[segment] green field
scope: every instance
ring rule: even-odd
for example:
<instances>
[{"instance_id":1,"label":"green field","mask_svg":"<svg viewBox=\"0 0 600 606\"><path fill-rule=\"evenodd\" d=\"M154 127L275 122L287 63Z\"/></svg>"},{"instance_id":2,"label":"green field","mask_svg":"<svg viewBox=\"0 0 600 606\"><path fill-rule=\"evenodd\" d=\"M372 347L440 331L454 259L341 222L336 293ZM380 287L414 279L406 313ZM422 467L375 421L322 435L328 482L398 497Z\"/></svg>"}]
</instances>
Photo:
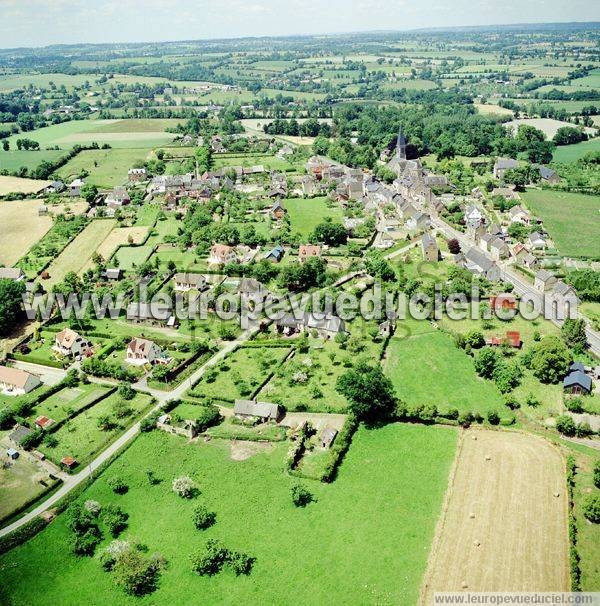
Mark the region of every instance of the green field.
<instances>
[{"instance_id":1,"label":"green field","mask_svg":"<svg viewBox=\"0 0 600 606\"><path fill-rule=\"evenodd\" d=\"M0 150L0 170L5 169L9 171L16 171L23 167L30 169L34 169L43 161L55 161L65 153L59 150L22 151L15 149L6 152Z\"/></svg>"},{"instance_id":2,"label":"green field","mask_svg":"<svg viewBox=\"0 0 600 606\"><path fill-rule=\"evenodd\" d=\"M449 335L438 331L403 338L395 337L391 339L386 352L385 371L391 379L399 397L409 405L436 405L440 411L446 411L451 408L485 414L490 410L502 411L506 410L500 393L494 384L477 376L474 369L472 359L463 351L457 348Z\"/></svg>"},{"instance_id":3,"label":"green field","mask_svg":"<svg viewBox=\"0 0 600 606\"><path fill-rule=\"evenodd\" d=\"M30 417L33 420L40 415L48 416L56 422L60 422L84 408L107 392L108 388L101 385L91 383L89 384L82 384L74 388L69 388L63 389L45 400L35 407L35 413Z\"/></svg>"},{"instance_id":4,"label":"green field","mask_svg":"<svg viewBox=\"0 0 600 606\"><path fill-rule=\"evenodd\" d=\"M149 553L160 552L169 563L162 573L157 591L141 602L154 605L194 603L202 596L202 604L389 604L415 606L455 449L456 429L393 424L376 430L359 429L334 484L308 483L317 500L302 510L292 506L289 487L296 482L281 472L288 444L277 445L244 461L231 461L229 442L217 440L187 444L185 439L157 432L142 435L80 498L94 499L105 505L117 502L130 516L128 529L121 535L147 544ZM0 600L32 606L84 603L99 605L135 604L140 600L126 596L113 583L112 575L103 571L97 558L78 558L71 554L64 515L39 535L0 558L3 582L0 586ZM257 558L250 577L237 577L227 570L213 577L199 577L190 570L189 555L203 546L207 538L217 538L232 548L246 552ZM189 473L200 486L201 495L191 502L174 496L170 486L174 477ZM216 525L205 531L194 530L190 513L199 501L217 513ZM117 474L124 478L130 489L125 495L115 496L107 485L107 479ZM150 468L162 482L150 487L145 473Z\"/></svg>"},{"instance_id":5,"label":"green field","mask_svg":"<svg viewBox=\"0 0 600 606\"><path fill-rule=\"evenodd\" d=\"M530 190L522 194L524 200L534 213L540 217L559 251L564 256L587 257L600 258L600 247L598 241L598 235L600 231L600 198L596 196L547 190Z\"/></svg>"},{"instance_id":6,"label":"green field","mask_svg":"<svg viewBox=\"0 0 600 606\"><path fill-rule=\"evenodd\" d=\"M147 120L126 119L122 120L75 120L56 125L49 126L28 132L28 138L37 141L42 148L48 146L58 146L62 149L71 149L75 144L88 145L95 142L100 145L107 144L112 147L123 148L136 148L149 149L155 146L164 145L171 141L176 136L165 131L166 126L174 126L180 121L176 120ZM16 149L16 140L23 135L13 135L8 139L12 148Z\"/></svg>"},{"instance_id":7,"label":"green field","mask_svg":"<svg viewBox=\"0 0 600 606\"><path fill-rule=\"evenodd\" d=\"M113 257L113 263L124 270L129 271L142 264L146 261L152 252L152 246L142 245L140 246L126 246L120 247Z\"/></svg>"},{"instance_id":8,"label":"green field","mask_svg":"<svg viewBox=\"0 0 600 606\"><path fill-rule=\"evenodd\" d=\"M85 178L86 182L102 188L108 188L127 182L127 172L137 161L145 161L149 150L143 149L109 149L105 150L86 150L81 152L58 171L59 177L68 183L84 170L88 172L89 176Z\"/></svg>"},{"instance_id":9,"label":"green field","mask_svg":"<svg viewBox=\"0 0 600 606\"><path fill-rule=\"evenodd\" d=\"M600 138L595 138L580 143L557 147L553 154L553 162L567 163L574 162L583 157L588 153L600 151Z\"/></svg>"},{"instance_id":10,"label":"green field","mask_svg":"<svg viewBox=\"0 0 600 606\"><path fill-rule=\"evenodd\" d=\"M327 206L331 201L326 197L318 197L313 199L297 198L287 199L283 201L283 205L287 211L291 224L292 231L299 234L303 237L307 237L319 223L323 222L325 218L329 217L336 221L341 222L342 218L342 212L338 205Z\"/></svg>"}]
</instances>

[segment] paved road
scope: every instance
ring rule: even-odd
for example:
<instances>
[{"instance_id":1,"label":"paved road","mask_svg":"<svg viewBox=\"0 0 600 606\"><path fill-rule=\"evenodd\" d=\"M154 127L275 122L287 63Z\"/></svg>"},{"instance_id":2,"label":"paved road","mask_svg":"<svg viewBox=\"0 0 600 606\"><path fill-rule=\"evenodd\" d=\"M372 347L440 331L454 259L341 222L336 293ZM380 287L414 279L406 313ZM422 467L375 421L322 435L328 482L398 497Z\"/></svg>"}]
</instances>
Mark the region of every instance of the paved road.
<instances>
[{"instance_id":1,"label":"paved road","mask_svg":"<svg viewBox=\"0 0 600 606\"><path fill-rule=\"evenodd\" d=\"M532 286L524 277L520 275L507 263L500 263L502 274L504 280L513 284L517 293L521 295L526 294L539 302L542 301L543 295ZM463 251L464 251L475 245L465 234L454 229L450 226L437 218L432 218L432 222L435 227L448 238L456 238L459 242ZM585 317L586 323L586 334L590 349L596 356L600 357L600 334L594 330L588 320ZM552 321L557 326L562 325L562 321L554 319Z\"/></svg>"},{"instance_id":2,"label":"paved road","mask_svg":"<svg viewBox=\"0 0 600 606\"><path fill-rule=\"evenodd\" d=\"M16 521L0 530L0 537L4 536L24 525L55 505L66 495L77 486L90 477L94 471L100 467L121 449L125 445L136 436L140 428L140 422L137 422L123 434L87 466L77 473L67 477L63 484L56 492L37 507L24 515ZM171 391L167 392L150 389L141 382L133 385L136 390L153 395L158 401L157 405L148 414L155 413L165 401L181 398L188 389L203 376L207 369L216 364L236 347L253 336L257 332L258 328L251 328L240 335L236 340L229 342L190 376L187 380Z\"/></svg>"}]
</instances>

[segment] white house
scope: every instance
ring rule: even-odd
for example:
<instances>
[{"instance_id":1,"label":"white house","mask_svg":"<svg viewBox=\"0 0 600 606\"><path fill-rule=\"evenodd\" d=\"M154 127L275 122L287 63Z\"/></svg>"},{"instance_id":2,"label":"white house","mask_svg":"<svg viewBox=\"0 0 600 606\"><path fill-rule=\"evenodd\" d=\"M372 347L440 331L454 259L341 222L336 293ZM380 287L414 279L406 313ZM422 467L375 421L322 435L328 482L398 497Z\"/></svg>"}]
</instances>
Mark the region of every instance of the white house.
<instances>
[{"instance_id":1,"label":"white house","mask_svg":"<svg viewBox=\"0 0 600 606\"><path fill-rule=\"evenodd\" d=\"M0 366L0 391L4 394L14 396L23 395L30 392L41 384L40 379L36 376L25 371L16 368L12 368L5 366Z\"/></svg>"},{"instance_id":2,"label":"white house","mask_svg":"<svg viewBox=\"0 0 600 606\"><path fill-rule=\"evenodd\" d=\"M160 363L166 363L168 359L157 344L149 340L141 338L132 338L127 347L126 356L126 360L128 364L139 366L147 364Z\"/></svg>"},{"instance_id":3,"label":"white house","mask_svg":"<svg viewBox=\"0 0 600 606\"><path fill-rule=\"evenodd\" d=\"M69 328L65 328L55 336L55 344L53 349L62 355L73 357L77 358L88 354L92 349L91 343L76 332Z\"/></svg>"},{"instance_id":4,"label":"white house","mask_svg":"<svg viewBox=\"0 0 600 606\"><path fill-rule=\"evenodd\" d=\"M69 184L69 195L75 197L80 196L80 192L82 187L86 184L84 180L78 178L74 180Z\"/></svg>"},{"instance_id":5,"label":"white house","mask_svg":"<svg viewBox=\"0 0 600 606\"><path fill-rule=\"evenodd\" d=\"M464 219L466 224L471 227L476 227L481 224L483 218L483 214L480 208L474 205L473 205L466 208L464 215Z\"/></svg>"},{"instance_id":6,"label":"white house","mask_svg":"<svg viewBox=\"0 0 600 606\"><path fill-rule=\"evenodd\" d=\"M547 242L545 236L539 232L536 231L531 233L528 237L527 243L530 249L537 250L544 250L547 246Z\"/></svg>"}]
</instances>

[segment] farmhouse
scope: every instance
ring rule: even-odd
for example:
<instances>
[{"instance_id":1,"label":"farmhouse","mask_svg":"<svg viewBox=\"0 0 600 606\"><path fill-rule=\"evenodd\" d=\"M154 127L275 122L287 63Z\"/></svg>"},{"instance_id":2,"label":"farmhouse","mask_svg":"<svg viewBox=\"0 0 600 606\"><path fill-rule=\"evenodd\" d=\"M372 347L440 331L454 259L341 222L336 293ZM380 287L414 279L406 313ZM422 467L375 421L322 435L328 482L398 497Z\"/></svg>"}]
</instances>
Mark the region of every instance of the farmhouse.
<instances>
[{"instance_id":1,"label":"farmhouse","mask_svg":"<svg viewBox=\"0 0 600 606\"><path fill-rule=\"evenodd\" d=\"M565 377L563 381L563 388L565 392L576 395L592 393L592 379L585 372L583 364L579 363L573 363L570 367L569 372Z\"/></svg>"},{"instance_id":2,"label":"farmhouse","mask_svg":"<svg viewBox=\"0 0 600 606\"><path fill-rule=\"evenodd\" d=\"M407 227L411 230L429 229L431 223L431 219L429 215L421 212L416 212L406 223Z\"/></svg>"},{"instance_id":3,"label":"farmhouse","mask_svg":"<svg viewBox=\"0 0 600 606\"><path fill-rule=\"evenodd\" d=\"M116 208L121 207L130 203L130 197L125 187L119 186L120 187L115 187L112 191L108 193L106 197L105 202L108 207Z\"/></svg>"},{"instance_id":4,"label":"farmhouse","mask_svg":"<svg viewBox=\"0 0 600 606\"><path fill-rule=\"evenodd\" d=\"M283 219L287 211L283 206L280 201L276 201L272 206L269 212L272 218L279 220Z\"/></svg>"},{"instance_id":5,"label":"farmhouse","mask_svg":"<svg viewBox=\"0 0 600 606\"><path fill-rule=\"evenodd\" d=\"M523 244L519 243L513 249L513 254L516 260L524 266L528 268L534 270L538 270L540 262L538 258L533 255Z\"/></svg>"},{"instance_id":6,"label":"farmhouse","mask_svg":"<svg viewBox=\"0 0 600 606\"><path fill-rule=\"evenodd\" d=\"M519 164L517 161L509 158L503 158L499 157L493 167L493 174L494 178L499 179L503 179L506 172L512 169L518 168Z\"/></svg>"},{"instance_id":7,"label":"farmhouse","mask_svg":"<svg viewBox=\"0 0 600 606\"><path fill-rule=\"evenodd\" d=\"M62 181L58 180L54 181L53 181L45 188L44 193L49 194L59 193L63 191L65 189L65 185Z\"/></svg>"},{"instance_id":8,"label":"farmhouse","mask_svg":"<svg viewBox=\"0 0 600 606\"><path fill-rule=\"evenodd\" d=\"M476 205L472 205L467 207L464 213L464 220L467 225L474 228L481 224L483 219L483 214L481 210Z\"/></svg>"},{"instance_id":9,"label":"farmhouse","mask_svg":"<svg viewBox=\"0 0 600 606\"><path fill-rule=\"evenodd\" d=\"M532 218L530 213L520 205L518 205L511 208L508 213L510 222L513 223L521 223L527 225L531 223Z\"/></svg>"},{"instance_id":10,"label":"farmhouse","mask_svg":"<svg viewBox=\"0 0 600 606\"><path fill-rule=\"evenodd\" d=\"M263 258L267 261L274 263L279 263L283 257L285 250L281 245L277 245L265 254Z\"/></svg>"},{"instance_id":11,"label":"farmhouse","mask_svg":"<svg viewBox=\"0 0 600 606\"><path fill-rule=\"evenodd\" d=\"M214 244L211 248L209 258L209 263L214 264L222 265L233 262L237 261L237 257L234 248L227 245L219 244Z\"/></svg>"},{"instance_id":12,"label":"farmhouse","mask_svg":"<svg viewBox=\"0 0 600 606\"><path fill-rule=\"evenodd\" d=\"M134 338L128 343L126 354L126 360L129 364L137 366L156 363L167 363L168 359L157 344L149 340L141 338Z\"/></svg>"},{"instance_id":13,"label":"farmhouse","mask_svg":"<svg viewBox=\"0 0 600 606\"><path fill-rule=\"evenodd\" d=\"M25 394L30 392L41 384L40 379L36 376L25 371L16 368L12 368L5 366L0 366L0 389L3 394L16 396Z\"/></svg>"},{"instance_id":14,"label":"farmhouse","mask_svg":"<svg viewBox=\"0 0 600 606\"><path fill-rule=\"evenodd\" d=\"M293 314L286 314L276 321L276 327L278 331L287 336L306 331L315 331L321 338L328 339L345 332L345 322L340 318L333 315L320 315L313 313L305 312L300 318L296 318Z\"/></svg>"},{"instance_id":15,"label":"farmhouse","mask_svg":"<svg viewBox=\"0 0 600 606\"><path fill-rule=\"evenodd\" d=\"M281 412L277 404L263 402L258 402L255 400L245 400L241 399L235 401L234 408L234 415L240 419L249 419L262 422L273 421L277 422L279 420Z\"/></svg>"},{"instance_id":16,"label":"farmhouse","mask_svg":"<svg viewBox=\"0 0 600 606\"><path fill-rule=\"evenodd\" d=\"M131 302L127 309L126 316L127 320L136 324L144 324L149 326L174 327L178 325L177 317L173 315L172 304L157 302L153 303Z\"/></svg>"},{"instance_id":17,"label":"farmhouse","mask_svg":"<svg viewBox=\"0 0 600 606\"><path fill-rule=\"evenodd\" d=\"M540 292L544 292L551 291L554 287L557 282L557 278L553 274L546 270L542 269L536 273L534 283L534 288Z\"/></svg>"},{"instance_id":18,"label":"farmhouse","mask_svg":"<svg viewBox=\"0 0 600 606\"><path fill-rule=\"evenodd\" d=\"M306 197L314 196L319 193L320 189L314 177L308 176L304 176L301 181L303 194Z\"/></svg>"},{"instance_id":19,"label":"farmhouse","mask_svg":"<svg viewBox=\"0 0 600 606\"><path fill-rule=\"evenodd\" d=\"M565 314L568 316L574 316L579 301L577 294L573 287L561 281L557 281L551 294L550 295L551 302L556 308L556 313Z\"/></svg>"},{"instance_id":20,"label":"farmhouse","mask_svg":"<svg viewBox=\"0 0 600 606\"><path fill-rule=\"evenodd\" d=\"M423 235L421 242L423 257L424 261L438 261L439 257L439 248L435 239L431 234L427 233Z\"/></svg>"},{"instance_id":21,"label":"farmhouse","mask_svg":"<svg viewBox=\"0 0 600 606\"><path fill-rule=\"evenodd\" d=\"M75 197L80 196L81 192L81 188L85 185L85 181L78 178L74 180L69 184L69 190L68 192L70 196Z\"/></svg>"},{"instance_id":22,"label":"farmhouse","mask_svg":"<svg viewBox=\"0 0 600 606\"><path fill-rule=\"evenodd\" d=\"M128 180L131 182L135 182L144 181L147 176L147 172L145 168L131 168L128 172Z\"/></svg>"},{"instance_id":23,"label":"farmhouse","mask_svg":"<svg viewBox=\"0 0 600 606\"><path fill-rule=\"evenodd\" d=\"M238 286L238 291L240 295L248 297L252 296L254 297L258 296L263 298L267 295L269 291L262 283L257 280L253 278L242 278Z\"/></svg>"},{"instance_id":24,"label":"farmhouse","mask_svg":"<svg viewBox=\"0 0 600 606\"><path fill-rule=\"evenodd\" d=\"M537 250L541 250L546 248L547 244L546 237L538 231L534 231L528 236L527 243L530 249Z\"/></svg>"},{"instance_id":25,"label":"farmhouse","mask_svg":"<svg viewBox=\"0 0 600 606\"><path fill-rule=\"evenodd\" d=\"M68 470L72 469L78 465L78 462L74 457L70 456L66 456L61 459L61 465L67 469Z\"/></svg>"},{"instance_id":26,"label":"farmhouse","mask_svg":"<svg viewBox=\"0 0 600 606\"><path fill-rule=\"evenodd\" d=\"M555 184L560 183L561 179L559 175L554 170L544 166L540 165L535 168L538 168L540 178L543 182L551 184Z\"/></svg>"},{"instance_id":27,"label":"farmhouse","mask_svg":"<svg viewBox=\"0 0 600 606\"><path fill-rule=\"evenodd\" d=\"M26 277L25 273L19 268L14 268L0 267L0 279L11 280L17 282L23 281Z\"/></svg>"},{"instance_id":28,"label":"farmhouse","mask_svg":"<svg viewBox=\"0 0 600 606\"><path fill-rule=\"evenodd\" d=\"M502 259L508 258L510 255L510 250L507 244L500 238L495 237L492 241L489 246L490 252L493 260L498 261Z\"/></svg>"},{"instance_id":29,"label":"farmhouse","mask_svg":"<svg viewBox=\"0 0 600 606\"><path fill-rule=\"evenodd\" d=\"M493 260L492 260L475 247L472 247L465 255L465 262L467 269L482 276L491 281L498 281L501 277L501 273L500 269Z\"/></svg>"},{"instance_id":30,"label":"farmhouse","mask_svg":"<svg viewBox=\"0 0 600 606\"><path fill-rule=\"evenodd\" d=\"M180 291L188 291L193 289L202 292L209 289L209 286L205 275L190 273L176 273L174 276L175 290Z\"/></svg>"},{"instance_id":31,"label":"farmhouse","mask_svg":"<svg viewBox=\"0 0 600 606\"><path fill-rule=\"evenodd\" d=\"M107 268L102 274L103 278L108 281L119 281L123 276L123 270L119 268Z\"/></svg>"},{"instance_id":32,"label":"farmhouse","mask_svg":"<svg viewBox=\"0 0 600 606\"><path fill-rule=\"evenodd\" d=\"M314 257L321 257L321 247L318 245L301 245L299 248L298 258L300 263L304 263L308 259Z\"/></svg>"},{"instance_id":33,"label":"farmhouse","mask_svg":"<svg viewBox=\"0 0 600 606\"><path fill-rule=\"evenodd\" d=\"M53 349L62 355L74 357L87 356L91 355L92 351L92 347L90 342L76 332L69 328L66 328L55 335L55 344Z\"/></svg>"}]
</instances>

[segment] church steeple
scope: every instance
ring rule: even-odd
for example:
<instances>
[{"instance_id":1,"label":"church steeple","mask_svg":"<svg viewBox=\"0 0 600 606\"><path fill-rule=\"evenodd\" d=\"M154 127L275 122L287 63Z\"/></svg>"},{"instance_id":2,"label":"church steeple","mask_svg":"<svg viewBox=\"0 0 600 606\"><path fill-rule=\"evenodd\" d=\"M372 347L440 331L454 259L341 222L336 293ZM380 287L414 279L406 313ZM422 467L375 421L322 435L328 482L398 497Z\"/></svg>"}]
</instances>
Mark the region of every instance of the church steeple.
<instances>
[{"instance_id":1,"label":"church steeple","mask_svg":"<svg viewBox=\"0 0 600 606\"><path fill-rule=\"evenodd\" d=\"M406 141L402 129L400 125L398 133L396 147L396 155L398 159L406 160Z\"/></svg>"}]
</instances>

